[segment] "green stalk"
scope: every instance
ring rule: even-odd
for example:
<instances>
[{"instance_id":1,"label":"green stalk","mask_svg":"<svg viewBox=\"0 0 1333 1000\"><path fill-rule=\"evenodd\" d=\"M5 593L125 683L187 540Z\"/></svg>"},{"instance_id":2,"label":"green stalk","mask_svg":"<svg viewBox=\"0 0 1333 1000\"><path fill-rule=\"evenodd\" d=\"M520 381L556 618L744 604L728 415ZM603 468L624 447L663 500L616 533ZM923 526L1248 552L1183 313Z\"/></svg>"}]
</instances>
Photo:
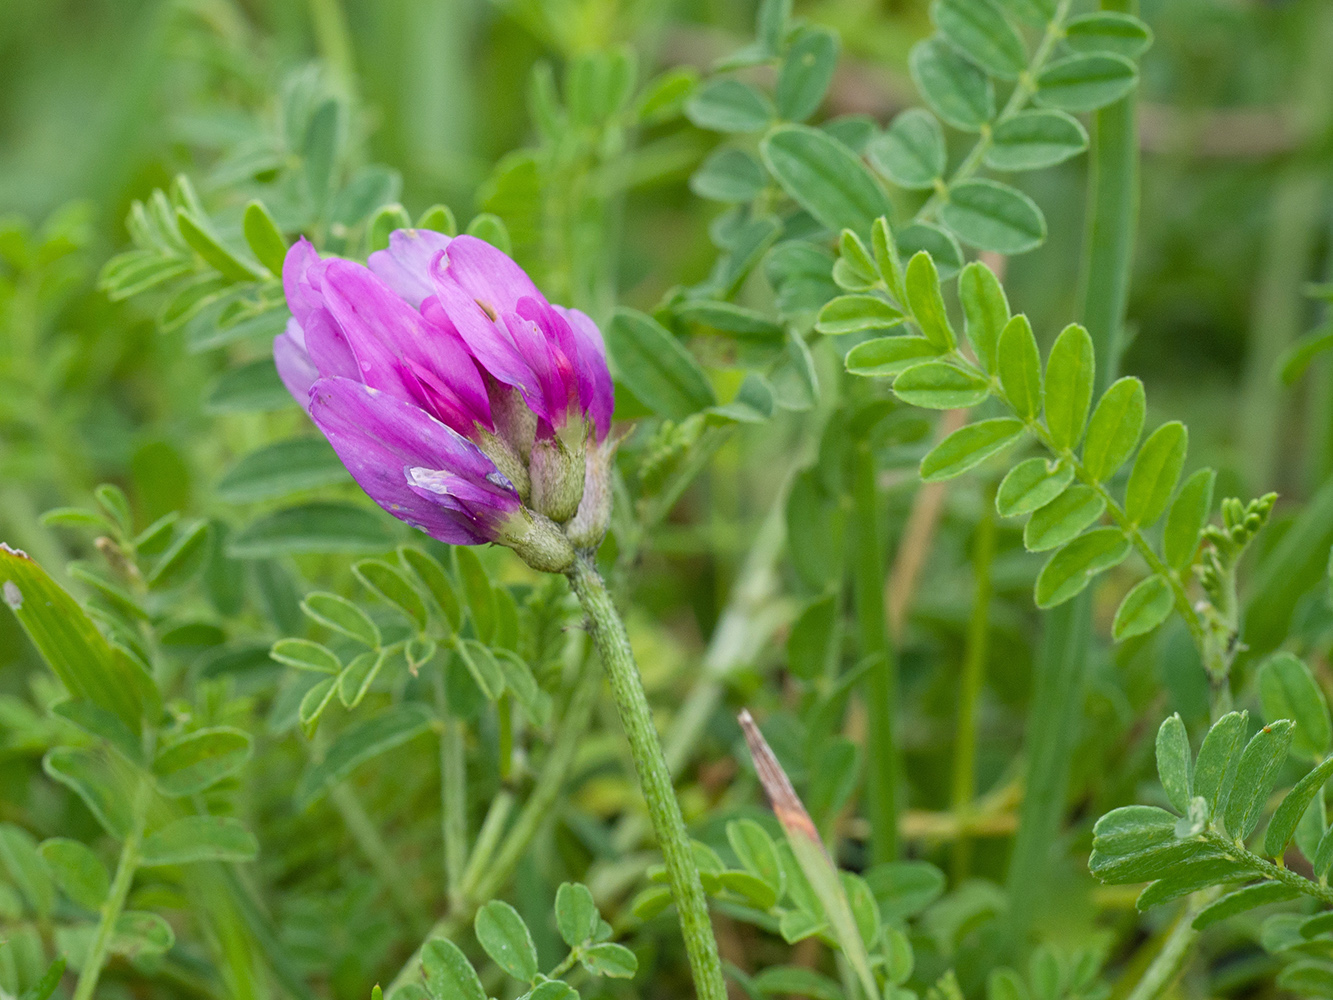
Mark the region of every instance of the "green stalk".
<instances>
[{"instance_id":1,"label":"green stalk","mask_svg":"<svg viewBox=\"0 0 1333 1000\"><path fill-rule=\"evenodd\" d=\"M346 782L339 782L330 790L329 797L361 852L387 890L400 914L407 919L415 930L419 931L425 927L426 919L421 908L415 900L402 868L397 863L375 824L370 818L355 791Z\"/></svg>"},{"instance_id":2,"label":"green stalk","mask_svg":"<svg viewBox=\"0 0 1333 1000\"><path fill-rule=\"evenodd\" d=\"M1193 928L1193 920L1205 906L1220 896L1221 888L1212 888L1193 895L1182 909L1162 944L1161 949L1125 1000L1154 1000L1169 988L1179 975L1200 932Z\"/></svg>"},{"instance_id":3,"label":"green stalk","mask_svg":"<svg viewBox=\"0 0 1333 1000\"><path fill-rule=\"evenodd\" d=\"M1049 887L1049 853L1061 829L1073 750L1082 720L1083 692L1092 643L1091 594L1086 592L1047 614L1046 629L1036 666L1034 693L1026 730L1028 771L1008 881L1011 910L1011 943L1023 949L1036 908ZM1117 372L1132 261L1138 206L1137 96L1133 93L1092 115L1087 227L1083 264L1083 322L1091 336L1098 364L1094 394L1101 394ZM1102 9L1137 14L1137 0L1102 0Z\"/></svg>"},{"instance_id":4,"label":"green stalk","mask_svg":"<svg viewBox=\"0 0 1333 1000\"><path fill-rule=\"evenodd\" d=\"M894 861L898 852L898 752L894 721L897 698L897 660L889 638L883 595L885 568L879 525L879 498L876 480L877 465L874 452L868 440L859 440L852 447L853 529L850 533L851 548L848 554L853 578L853 592L859 648L863 658L872 658L874 665L866 674L865 692L868 714L867 742L869 750L866 774L867 806L871 829L871 863Z\"/></svg>"},{"instance_id":5,"label":"green stalk","mask_svg":"<svg viewBox=\"0 0 1333 1000\"><path fill-rule=\"evenodd\" d=\"M974 597L967 638L967 644L960 685L952 780L952 810L959 819L959 836L953 848L952 869L954 884L959 885L966 879L970 865L971 845L964 820L971 812L976 795L975 763L977 740L977 710L984 682L989 629L989 609L992 593L991 570L995 552L996 529L991 500L988 494L986 508L976 530L973 555Z\"/></svg>"},{"instance_id":6,"label":"green stalk","mask_svg":"<svg viewBox=\"0 0 1333 1000\"><path fill-rule=\"evenodd\" d=\"M605 669L629 744L653 827L663 855L699 1000L723 1000L727 997L718 950L691 845L626 631L602 579L590 559L581 556L569 571L571 585L590 621L593 638Z\"/></svg>"},{"instance_id":7,"label":"green stalk","mask_svg":"<svg viewBox=\"0 0 1333 1000\"><path fill-rule=\"evenodd\" d=\"M107 898L103 904L98 924L73 995L73 1000L92 1000L103 968L107 959L116 924L124 908L140 860L139 851L145 830L149 797L149 779L145 776L139 779L132 805L131 827L122 846L116 870Z\"/></svg>"},{"instance_id":8,"label":"green stalk","mask_svg":"<svg viewBox=\"0 0 1333 1000\"><path fill-rule=\"evenodd\" d=\"M467 853L465 744L463 723L450 714L443 673L440 669L435 676L436 700L440 726L440 745L442 834L444 846L444 865L449 906L454 907L460 900L460 890Z\"/></svg>"},{"instance_id":9,"label":"green stalk","mask_svg":"<svg viewBox=\"0 0 1333 1000\"><path fill-rule=\"evenodd\" d=\"M543 824L549 820L554 805L588 726L599 689L600 675L585 658L575 682L568 706L557 727L558 738L543 764L538 780L514 823L488 863L467 864L456 905L451 904L448 914L434 925L425 937L426 941L438 937L452 938L470 919L479 905L493 897L513 874ZM402 967L384 994L391 999L400 987L419 978L421 950L421 946ZM480 835L474 857L482 852L483 839Z\"/></svg>"}]
</instances>

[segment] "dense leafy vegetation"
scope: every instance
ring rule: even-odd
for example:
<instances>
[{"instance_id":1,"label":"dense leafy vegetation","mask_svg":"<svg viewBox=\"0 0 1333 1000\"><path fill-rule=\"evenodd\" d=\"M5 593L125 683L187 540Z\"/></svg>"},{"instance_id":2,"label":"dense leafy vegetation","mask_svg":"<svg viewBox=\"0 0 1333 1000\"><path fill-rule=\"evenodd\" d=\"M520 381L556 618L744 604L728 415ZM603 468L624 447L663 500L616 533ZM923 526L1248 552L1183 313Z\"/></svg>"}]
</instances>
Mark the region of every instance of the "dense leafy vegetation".
<instances>
[{"instance_id":1,"label":"dense leafy vegetation","mask_svg":"<svg viewBox=\"0 0 1333 1000\"><path fill-rule=\"evenodd\" d=\"M501 998L800 996L823 1000L1057 1000L1292 993L1333 998L1333 837L1325 786L1333 771L1328 659L1333 640L1333 419L1328 140L1333 133L1333 14L1323 2L1015 0L678 6L587 0L500 3L166 2L59 4L12 0L0 33L0 535L0 997ZM309 296L345 294L303 254L361 262L422 230L513 258L549 300L593 317L614 379L614 429L593 427L591 355L549 348L583 414L557 421L466 343L481 371L533 421L522 444L503 419L472 437L492 474L472 483L519 521L469 521L497 545L442 544L372 503L356 483L406 476L420 495L468 496L441 470L356 462L274 362L274 337L309 337ZM447 252L413 265L412 329L435 335Z\"/></svg>"}]
</instances>

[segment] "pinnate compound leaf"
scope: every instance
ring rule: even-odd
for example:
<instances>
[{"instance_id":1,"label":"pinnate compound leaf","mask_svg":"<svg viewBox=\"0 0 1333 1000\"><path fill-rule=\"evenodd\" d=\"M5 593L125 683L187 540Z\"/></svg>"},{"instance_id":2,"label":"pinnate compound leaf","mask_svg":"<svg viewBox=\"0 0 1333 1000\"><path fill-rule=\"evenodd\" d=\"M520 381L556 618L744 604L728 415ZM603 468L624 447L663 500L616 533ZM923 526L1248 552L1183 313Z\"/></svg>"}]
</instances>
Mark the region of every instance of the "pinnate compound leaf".
<instances>
[{"instance_id":1,"label":"pinnate compound leaf","mask_svg":"<svg viewBox=\"0 0 1333 1000\"><path fill-rule=\"evenodd\" d=\"M966 425L944 439L921 460L920 475L923 481L938 481L950 479L962 474L1007 447L1023 434L1025 427L1021 420L1003 417L985 420Z\"/></svg>"},{"instance_id":2,"label":"pinnate compound leaf","mask_svg":"<svg viewBox=\"0 0 1333 1000\"><path fill-rule=\"evenodd\" d=\"M303 611L313 620L331 630L337 632L373 649L379 647L381 639L378 627L357 605L334 593L317 591L307 594L301 605Z\"/></svg>"},{"instance_id":3,"label":"pinnate compound leaf","mask_svg":"<svg viewBox=\"0 0 1333 1000\"><path fill-rule=\"evenodd\" d=\"M778 117L786 121L801 122L813 115L820 105L831 81L837 60L839 46L837 36L826 28L807 27L791 45L780 69L775 94Z\"/></svg>"},{"instance_id":4,"label":"pinnate compound leaf","mask_svg":"<svg viewBox=\"0 0 1333 1000\"><path fill-rule=\"evenodd\" d=\"M764 169L757 159L743 150L728 147L717 150L707 158L697 171L690 177L690 189L699 197L722 202L750 202L762 192L766 183Z\"/></svg>"},{"instance_id":5,"label":"pinnate compound leaf","mask_svg":"<svg viewBox=\"0 0 1333 1000\"><path fill-rule=\"evenodd\" d=\"M581 963L591 974L614 978L632 978L638 970L638 959L631 950L619 944L604 942L592 946L581 954Z\"/></svg>"},{"instance_id":6,"label":"pinnate compound leaf","mask_svg":"<svg viewBox=\"0 0 1333 1000\"><path fill-rule=\"evenodd\" d=\"M1104 498L1094 489L1081 483L1067 488L1052 501L1035 511L1025 527L1023 539L1025 547L1030 551L1045 551L1062 545L1076 537L1100 518L1106 507Z\"/></svg>"},{"instance_id":7,"label":"pinnate compound leaf","mask_svg":"<svg viewBox=\"0 0 1333 1000\"><path fill-rule=\"evenodd\" d=\"M787 194L824 226L837 233L847 228L859 234L868 234L875 219L891 214L892 209L886 194L869 170L856 154L823 131L800 125L784 125L774 129L762 140L760 148L765 164Z\"/></svg>"},{"instance_id":8,"label":"pinnate compound leaf","mask_svg":"<svg viewBox=\"0 0 1333 1000\"><path fill-rule=\"evenodd\" d=\"M989 395L989 384L982 377L953 365L942 362L927 362L907 368L894 381L894 391L905 403L931 409L945 409L964 408L977 405Z\"/></svg>"},{"instance_id":9,"label":"pinnate compound leaf","mask_svg":"<svg viewBox=\"0 0 1333 1000\"><path fill-rule=\"evenodd\" d=\"M62 954L56 958L37 981L19 996L18 1000L47 1000L54 995L64 975L67 964L66 956Z\"/></svg>"},{"instance_id":10,"label":"pinnate compound leaf","mask_svg":"<svg viewBox=\"0 0 1333 1000\"><path fill-rule=\"evenodd\" d=\"M39 849L41 857L55 882L64 893L77 904L90 911L97 912L107 897L110 887L110 876L105 866L93 851L79 841L66 838L54 838L42 842ZM1 852L7 847L0 847Z\"/></svg>"},{"instance_id":11,"label":"pinnate compound leaf","mask_svg":"<svg viewBox=\"0 0 1333 1000\"><path fill-rule=\"evenodd\" d=\"M490 958L510 975L524 982L531 982L538 974L538 955L528 927L516 910L509 904L499 900L492 900L479 909L473 923L477 939Z\"/></svg>"},{"instance_id":12,"label":"pinnate compound leaf","mask_svg":"<svg viewBox=\"0 0 1333 1000\"><path fill-rule=\"evenodd\" d=\"M1245 742L1248 725L1248 712L1232 712L1225 715L1212 725L1205 736L1196 759L1194 777L1194 793L1205 799L1213 815L1219 815L1224 811L1230 795Z\"/></svg>"},{"instance_id":13,"label":"pinnate compound leaf","mask_svg":"<svg viewBox=\"0 0 1333 1000\"><path fill-rule=\"evenodd\" d=\"M1021 314L1008 321L999 338L997 367L1001 385L1013 409L1022 421L1033 421L1041 411L1043 397L1041 362L1036 340L1027 317Z\"/></svg>"},{"instance_id":14,"label":"pinnate compound leaf","mask_svg":"<svg viewBox=\"0 0 1333 1000\"><path fill-rule=\"evenodd\" d=\"M1275 982L1278 988L1304 997L1333 997L1333 968L1322 962L1314 961L1299 961L1287 966L1278 974Z\"/></svg>"},{"instance_id":15,"label":"pinnate compound leaf","mask_svg":"<svg viewBox=\"0 0 1333 1000\"><path fill-rule=\"evenodd\" d=\"M430 939L423 948L421 960L427 989L432 997L444 1000L486 1000L487 995L477 974L462 951L452 942L445 938L438 937Z\"/></svg>"},{"instance_id":16,"label":"pinnate compound leaf","mask_svg":"<svg viewBox=\"0 0 1333 1000\"><path fill-rule=\"evenodd\" d=\"M870 377L878 377L895 375L908 368L939 355L939 349L924 337L910 336L888 336L865 341L849 350L845 359L846 368L852 374Z\"/></svg>"},{"instance_id":17,"label":"pinnate compound leaf","mask_svg":"<svg viewBox=\"0 0 1333 1000\"><path fill-rule=\"evenodd\" d=\"M1126 557L1130 550L1130 543L1118 529L1109 527L1092 530L1073 540L1054 553L1039 574L1034 590L1036 605L1042 609L1053 607L1072 598L1086 588L1094 576L1116 565Z\"/></svg>"},{"instance_id":18,"label":"pinnate compound leaf","mask_svg":"<svg viewBox=\"0 0 1333 1000\"><path fill-rule=\"evenodd\" d=\"M65 786L78 795L102 827L115 838L122 839L128 834L131 820L127 797L122 784L103 760L95 753L84 748L58 747L47 752L43 760L43 768L49 777Z\"/></svg>"},{"instance_id":19,"label":"pinnate compound leaf","mask_svg":"<svg viewBox=\"0 0 1333 1000\"><path fill-rule=\"evenodd\" d=\"M1093 827L1093 848L1107 858L1131 855L1175 840L1176 816L1159 807L1143 805L1133 805L1118 808L1102 816Z\"/></svg>"},{"instance_id":20,"label":"pinnate compound leaf","mask_svg":"<svg viewBox=\"0 0 1333 1000\"><path fill-rule=\"evenodd\" d=\"M1192 927L1199 931L1228 918L1259 907L1299 897L1298 891L1279 882L1262 882L1233 891L1204 907L1193 920Z\"/></svg>"},{"instance_id":21,"label":"pinnate compound leaf","mask_svg":"<svg viewBox=\"0 0 1333 1000\"><path fill-rule=\"evenodd\" d=\"M1328 753L1333 732L1333 724L1330 720L1328 704L1322 689L1307 665L1293 654L1283 651L1275 654L1263 663L1258 675L1259 688L1265 719L1291 719L1296 725L1292 746L1293 752L1311 760L1318 760Z\"/></svg>"},{"instance_id":22,"label":"pinnate compound leaf","mask_svg":"<svg viewBox=\"0 0 1333 1000\"><path fill-rule=\"evenodd\" d=\"M0 824L0 865L9 876L11 882L20 892L28 904L37 915L44 918L50 914L56 902L55 887L36 841L28 831L14 824Z\"/></svg>"},{"instance_id":23,"label":"pinnate compound leaf","mask_svg":"<svg viewBox=\"0 0 1333 1000\"><path fill-rule=\"evenodd\" d=\"M935 0L930 9L931 18L938 30L949 43L976 65L991 75L1006 80L1016 79L1027 66L1027 52L1022 38L999 9L988 0Z\"/></svg>"},{"instance_id":24,"label":"pinnate compound leaf","mask_svg":"<svg viewBox=\"0 0 1333 1000\"><path fill-rule=\"evenodd\" d=\"M1159 778L1168 800L1182 814L1187 813L1193 793L1193 758L1186 729L1180 715L1176 713L1166 719L1159 728L1156 740L1156 760Z\"/></svg>"},{"instance_id":25,"label":"pinnate compound leaf","mask_svg":"<svg viewBox=\"0 0 1333 1000\"><path fill-rule=\"evenodd\" d=\"M491 650L481 643L474 640L468 639L459 644L458 651L465 665L480 689L490 700L495 701L504 693L506 686L504 673Z\"/></svg>"},{"instance_id":26,"label":"pinnate compound leaf","mask_svg":"<svg viewBox=\"0 0 1333 1000\"><path fill-rule=\"evenodd\" d=\"M285 496L299 491L346 481L347 472L331 447L321 438L306 436L273 443L243 456L218 480L217 491L219 498L230 503L248 503Z\"/></svg>"},{"instance_id":27,"label":"pinnate compound leaf","mask_svg":"<svg viewBox=\"0 0 1333 1000\"><path fill-rule=\"evenodd\" d=\"M432 556L414 547L404 546L399 548L399 557L405 568L410 569L424 586L426 591L434 600L435 608L450 628L456 633L461 627L463 611L456 588L441 563Z\"/></svg>"},{"instance_id":28,"label":"pinnate compound leaf","mask_svg":"<svg viewBox=\"0 0 1333 1000\"><path fill-rule=\"evenodd\" d=\"M947 230L932 223L922 222L907 225L895 231L895 240L900 258L909 259L923 250L929 254L937 267L940 280L945 281L958 274L965 264L964 254L955 236Z\"/></svg>"},{"instance_id":29,"label":"pinnate compound leaf","mask_svg":"<svg viewBox=\"0 0 1333 1000\"><path fill-rule=\"evenodd\" d=\"M1115 613L1112 631L1115 640L1119 641L1150 632L1162 623L1169 615L1174 603L1174 596L1168 582L1159 575L1153 575L1143 580L1127 593Z\"/></svg>"},{"instance_id":30,"label":"pinnate compound leaf","mask_svg":"<svg viewBox=\"0 0 1333 1000\"><path fill-rule=\"evenodd\" d=\"M1045 240L1047 230L1045 218L1033 199L1014 188L989 179L963 181L949 188L947 197L939 211L939 220L964 243L977 248L1009 255L1021 254L1038 246Z\"/></svg>"},{"instance_id":31,"label":"pinnate compound leaf","mask_svg":"<svg viewBox=\"0 0 1333 1000\"><path fill-rule=\"evenodd\" d=\"M858 294L841 296L830 301L820 310L816 323L816 331L826 335L837 335L855 332L886 329L902 323L905 318L901 312L885 300L875 295Z\"/></svg>"},{"instance_id":32,"label":"pinnate compound leaf","mask_svg":"<svg viewBox=\"0 0 1333 1000\"><path fill-rule=\"evenodd\" d=\"M1217 852L1197 839L1184 841L1174 839L1175 817L1172 817L1172 839L1136 852L1108 855L1095 847L1089 859L1089 870L1099 880L1108 884L1126 884L1149 881L1161 878L1177 870L1183 863L1218 856Z\"/></svg>"},{"instance_id":33,"label":"pinnate compound leaf","mask_svg":"<svg viewBox=\"0 0 1333 1000\"><path fill-rule=\"evenodd\" d=\"M1002 285L987 265L976 260L963 268L959 276L958 292L965 319L965 333L983 370L992 374L996 372L999 339L1010 319L1010 309Z\"/></svg>"},{"instance_id":34,"label":"pinnate compound leaf","mask_svg":"<svg viewBox=\"0 0 1333 1000\"><path fill-rule=\"evenodd\" d=\"M1092 111L1117 101L1132 91L1138 82L1137 68L1129 59L1110 53L1100 52L1073 56L1050 64L1040 75L1035 101L1042 106L1075 113Z\"/></svg>"},{"instance_id":35,"label":"pinnate compound leaf","mask_svg":"<svg viewBox=\"0 0 1333 1000\"><path fill-rule=\"evenodd\" d=\"M1302 817L1333 773L1333 756L1326 759L1304 776L1290 791L1275 811L1265 835L1263 849L1265 854L1274 858L1281 858L1293 836Z\"/></svg>"},{"instance_id":36,"label":"pinnate compound leaf","mask_svg":"<svg viewBox=\"0 0 1333 1000\"><path fill-rule=\"evenodd\" d=\"M948 318L940 286L940 278L931 255L925 251L918 251L910 260L905 271L905 290L909 307L924 336L942 352L948 351L956 347L956 338Z\"/></svg>"},{"instance_id":37,"label":"pinnate compound leaf","mask_svg":"<svg viewBox=\"0 0 1333 1000\"><path fill-rule=\"evenodd\" d=\"M233 727L212 727L197 730L162 748L155 757L153 767L159 789L168 796L186 796L202 791L239 770L250 757L253 742L248 733Z\"/></svg>"},{"instance_id":38,"label":"pinnate compound leaf","mask_svg":"<svg viewBox=\"0 0 1333 1000\"><path fill-rule=\"evenodd\" d=\"M1110 479L1132 453L1140 438L1146 414L1146 398L1142 382L1135 377L1124 377L1112 384L1101 397L1090 418L1083 448L1083 464L1091 477L1100 483Z\"/></svg>"},{"instance_id":39,"label":"pinnate compound leaf","mask_svg":"<svg viewBox=\"0 0 1333 1000\"><path fill-rule=\"evenodd\" d=\"M280 510L252 522L232 537L227 547L227 554L237 559L265 559L288 554L335 554L385 550L393 544L394 534L383 517L362 507L333 502L314 502Z\"/></svg>"},{"instance_id":40,"label":"pinnate compound leaf","mask_svg":"<svg viewBox=\"0 0 1333 1000\"><path fill-rule=\"evenodd\" d=\"M1188 433L1184 425L1177 420L1158 427L1145 441L1132 467L1126 489L1124 510L1128 519L1135 525L1146 526L1155 522L1165 510L1182 471L1188 446Z\"/></svg>"},{"instance_id":41,"label":"pinnate compound leaf","mask_svg":"<svg viewBox=\"0 0 1333 1000\"><path fill-rule=\"evenodd\" d=\"M617 377L633 394L656 414L678 420L716 404L716 396L702 369L684 346L653 318L629 308L616 311L607 332L607 349L614 364Z\"/></svg>"},{"instance_id":42,"label":"pinnate compound leaf","mask_svg":"<svg viewBox=\"0 0 1333 1000\"><path fill-rule=\"evenodd\" d=\"M1003 517L1013 517L1031 513L1051 503L1063 493L1073 480L1074 472L1072 467L1062 462L1039 457L1034 457L1021 462L1010 470L1001 482L996 495L996 510Z\"/></svg>"},{"instance_id":43,"label":"pinnate compound leaf","mask_svg":"<svg viewBox=\"0 0 1333 1000\"><path fill-rule=\"evenodd\" d=\"M1223 857L1204 857L1187 861L1144 889L1136 901L1136 909L1143 911L1212 886L1252 878L1257 872L1250 864Z\"/></svg>"},{"instance_id":44,"label":"pinnate compound leaf","mask_svg":"<svg viewBox=\"0 0 1333 1000\"><path fill-rule=\"evenodd\" d=\"M144 955L158 955L169 951L175 942L175 936L170 924L157 914L145 911L128 910L120 914L116 921L110 947L112 952L132 959Z\"/></svg>"},{"instance_id":45,"label":"pinnate compound leaf","mask_svg":"<svg viewBox=\"0 0 1333 1000\"><path fill-rule=\"evenodd\" d=\"M923 99L942 120L958 129L973 132L978 131L995 116L995 96L993 82L983 71L955 51L949 44L938 38L929 38L914 46L909 57L909 66L912 78Z\"/></svg>"},{"instance_id":46,"label":"pinnate compound leaf","mask_svg":"<svg viewBox=\"0 0 1333 1000\"><path fill-rule=\"evenodd\" d=\"M746 870L761 879L775 891L780 899L785 889L786 883L785 874L776 845L763 827L753 820L743 819L727 823L726 832L729 844Z\"/></svg>"},{"instance_id":47,"label":"pinnate compound leaf","mask_svg":"<svg viewBox=\"0 0 1333 1000\"><path fill-rule=\"evenodd\" d=\"M1113 11L1101 11L1072 18L1065 27L1065 43L1070 49L1082 53L1110 53L1132 59L1139 57L1151 46L1153 37L1151 30L1142 20L1129 14Z\"/></svg>"},{"instance_id":48,"label":"pinnate compound leaf","mask_svg":"<svg viewBox=\"0 0 1333 1000\"><path fill-rule=\"evenodd\" d=\"M243 862L253 860L258 852L258 840L236 819L231 817L198 815L185 817L170 823L146 838L141 846L141 864L146 866L175 865L206 861Z\"/></svg>"},{"instance_id":49,"label":"pinnate compound leaf","mask_svg":"<svg viewBox=\"0 0 1333 1000\"><path fill-rule=\"evenodd\" d=\"M754 987L763 997L788 995L812 998L812 1000L845 1000L845 995L840 985L834 980L814 970L801 966L772 966L757 973L753 980Z\"/></svg>"},{"instance_id":50,"label":"pinnate compound leaf","mask_svg":"<svg viewBox=\"0 0 1333 1000\"><path fill-rule=\"evenodd\" d=\"M697 89L685 106L686 115L695 125L708 130L727 133L745 133L762 131L772 121L774 112L768 98L755 87L733 78L722 78L709 81Z\"/></svg>"},{"instance_id":51,"label":"pinnate compound leaf","mask_svg":"<svg viewBox=\"0 0 1333 1000\"><path fill-rule=\"evenodd\" d=\"M1293 738L1295 726L1290 720L1279 720L1263 727L1249 741L1239 759L1234 782L1224 815L1225 828L1230 835L1244 839L1248 837L1258 822L1265 801L1281 767L1285 761Z\"/></svg>"},{"instance_id":52,"label":"pinnate compound leaf","mask_svg":"<svg viewBox=\"0 0 1333 1000\"><path fill-rule=\"evenodd\" d=\"M305 809L332 785L347 778L360 765L410 741L430 729L433 719L430 711L421 705L409 703L389 709L371 718L359 720L340 732L321 760L310 767L302 777L295 794L297 805Z\"/></svg>"},{"instance_id":53,"label":"pinnate compound leaf","mask_svg":"<svg viewBox=\"0 0 1333 1000\"><path fill-rule=\"evenodd\" d=\"M938 119L930 112L921 108L911 108L897 115L886 131L872 139L867 147L866 154L871 164L892 182L904 188L916 190L929 190L942 177L947 164L947 156L944 135Z\"/></svg>"},{"instance_id":54,"label":"pinnate compound leaf","mask_svg":"<svg viewBox=\"0 0 1333 1000\"><path fill-rule=\"evenodd\" d=\"M138 735L146 704L152 704L158 697L152 680L125 657L119 657L79 604L34 561L20 552L0 544L0 594L41 655L74 699L85 699L120 719L131 732Z\"/></svg>"},{"instance_id":55,"label":"pinnate compound leaf","mask_svg":"<svg viewBox=\"0 0 1333 1000\"><path fill-rule=\"evenodd\" d=\"M383 600L397 608L421 631L427 627L428 617L425 604L419 592L411 583L403 571L386 561L372 559L360 561L353 565L353 572L361 583Z\"/></svg>"},{"instance_id":56,"label":"pinnate compound leaf","mask_svg":"<svg viewBox=\"0 0 1333 1000\"><path fill-rule=\"evenodd\" d=\"M303 671L328 674L338 674L342 669L342 663L334 653L322 645L309 640L294 638L286 638L276 641L270 651L270 656L273 660Z\"/></svg>"},{"instance_id":57,"label":"pinnate compound leaf","mask_svg":"<svg viewBox=\"0 0 1333 1000\"><path fill-rule=\"evenodd\" d=\"M1085 151L1089 142L1087 131L1077 119L1064 112L1051 109L1041 109L1020 112L995 125L991 144L986 153L985 162L992 169L1002 171L1029 171L1053 166Z\"/></svg>"},{"instance_id":58,"label":"pinnate compound leaf","mask_svg":"<svg viewBox=\"0 0 1333 1000\"><path fill-rule=\"evenodd\" d=\"M1169 566L1182 572L1190 565L1197 550L1200 536L1211 510L1216 473L1214 469L1204 468L1192 473L1185 481L1168 511L1163 536L1163 554Z\"/></svg>"},{"instance_id":59,"label":"pinnate compound leaf","mask_svg":"<svg viewBox=\"0 0 1333 1000\"><path fill-rule=\"evenodd\" d=\"M1045 419L1052 441L1057 450L1072 449L1081 438L1091 401L1095 371L1094 351L1090 335L1081 325L1072 324L1064 329L1053 344L1047 362L1045 385Z\"/></svg>"},{"instance_id":60,"label":"pinnate compound leaf","mask_svg":"<svg viewBox=\"0 0 1333 1000\"><path fill-rule=\"evenodd\" d=\"M599 925L600 915L590 890L583 884L565 882L558 888L555 903L557 926L562 938L570 948L577 947L592 939Z\"/></svg>"}]
</instances>

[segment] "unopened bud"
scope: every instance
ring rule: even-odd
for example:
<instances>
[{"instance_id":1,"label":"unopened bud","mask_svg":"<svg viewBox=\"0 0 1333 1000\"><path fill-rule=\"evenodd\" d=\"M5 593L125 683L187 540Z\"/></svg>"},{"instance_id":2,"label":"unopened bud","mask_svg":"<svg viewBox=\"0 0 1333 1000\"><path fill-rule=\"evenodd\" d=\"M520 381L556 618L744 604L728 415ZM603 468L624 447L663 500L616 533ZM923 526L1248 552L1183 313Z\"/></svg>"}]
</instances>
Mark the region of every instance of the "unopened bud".
<instances>
[{"instance_id":1,"label":"unopened bud","mask_svg":"<svg viewBox=\"0 0 1333 1000\"><path fill-rule=\"evenodd\" d=\"M582 498L575 516L566 526L565 534L578 550L595 550L600 544L609 526L612 503L611 464L618 442L609 438L600 444L593 445L588 451L585 466L585 478Z\"/></svg>"},{"instance_id":2,"label":"unopened bud","mask_svg":"<svg viewBox=\"0 0 1333 1000\"><path fill-rule=\"evenodd\" d=\"M558 524L568 521L576 514L584 491L586 446L580 438L568 445L559 435L537 441L533 447L529 466L532 485L532 506Z\"/></svg>"}]
</instances>

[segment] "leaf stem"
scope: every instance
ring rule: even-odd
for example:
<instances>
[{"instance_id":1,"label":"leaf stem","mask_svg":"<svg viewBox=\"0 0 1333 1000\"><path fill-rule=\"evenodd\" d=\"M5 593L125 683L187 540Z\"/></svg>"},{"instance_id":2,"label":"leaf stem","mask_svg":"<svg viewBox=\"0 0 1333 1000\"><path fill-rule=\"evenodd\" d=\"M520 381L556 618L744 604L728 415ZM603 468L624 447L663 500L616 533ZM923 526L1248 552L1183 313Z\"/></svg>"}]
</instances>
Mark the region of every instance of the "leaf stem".
<instances>
[{"instance_id":1,"label":"leaf stem","mask_svg":"<svg viewBox=\"0 0 1333 1000\"><path fill-rule=\"evenodd\" d=\"M726 1000L726 990L718 950L692 848L625 628L599 573L589 558L580 556L568 573L573 589L588 616L594 641L605 669L630 747L655 833L661 847L699 1000Z\"/></svg>"},{"instance_id":2,"label":"leaf stem","mask_svg":"<svg viewBox=\"0 0 1333 1000\"><path fill-rule=\"evenodd\" d=\"M948 190L971 177L982 165L993 141L994 127L1006 121L1024 109L1037 90L1037 81L1055 46L1064 35L1065 25L1073 0L1060 0L1055 13L1047 24L1044 34L1028 65L1021 74L1004 107L994 121L983 126L976 143L945 183L944 190L933 193L917 212L912 222L929 221L947 199Z\"/></svg>"},{"instance_id":3,"label":"leaf stem","mask_svg":"<svg viewBox=\"0 0 1333 1000\"><path fill-rule=\"evenodd\" d=\"M124 908L140 860L139 851L145 830L149 797L149 778L145 775L139 778L133 797L131 827L123 843L114 877L107 898L104 902L93 940L76 985L72 1000L92 1000L103 968L107 959L116 924Z\"/></svg>"}]
</instances>

